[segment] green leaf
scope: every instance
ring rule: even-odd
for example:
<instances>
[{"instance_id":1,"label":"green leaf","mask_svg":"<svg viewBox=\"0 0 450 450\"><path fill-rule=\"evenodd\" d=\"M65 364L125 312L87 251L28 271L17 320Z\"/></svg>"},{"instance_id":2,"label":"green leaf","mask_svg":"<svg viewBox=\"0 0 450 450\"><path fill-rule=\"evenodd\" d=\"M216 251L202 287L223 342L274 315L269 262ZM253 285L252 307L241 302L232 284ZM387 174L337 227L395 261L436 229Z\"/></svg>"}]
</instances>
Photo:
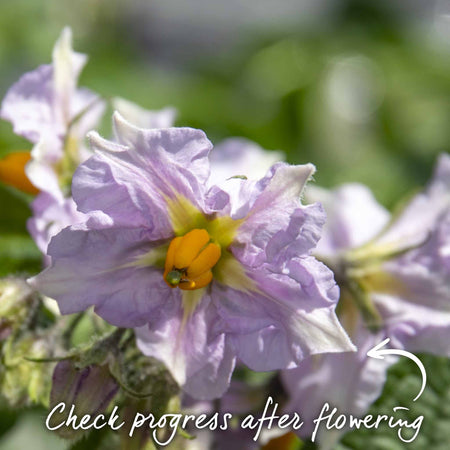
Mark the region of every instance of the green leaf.
<instances>
[{"instance_id":1,"label":"green leaf","mask_svg":"<svg viewBox=\"0 0 450 450\"><path fill-rule=\"evenodd\" d=\"M42 263L42 255L32 240L28 235L22 234L9 233L7 234L0 234L0 276L4 276L17 273L24 272L32 274L38 273L41 269Z\"/></svg>"},{"instance_id":2,"label":"green leaf","mask_svg":"<svg viewBox=\"0 0 450 450\"><path fill-rule=\"evenodd\" d=\"M450 440L450 359L423 354L419 356L427 371L427 387L419 399L413 403L414 398L420 390L422 380L420 372L412 361L404 359L390 369L385 387L381 396L370 409L368 413L373 415L384 414L401 417L392 411L394 407L401 406L409 408L402 417L408 419L409 423L422 414L424 418L419 434L416 439L408 444L401 442L397 435L397 429L388 427L386 423L382 423L378 429L363 429L351 432L345 435L337 450L361 449L370 450L403 450L407 445L409 450L421 450L425 448L436 450L447 450Z\"/></svg>"}]
</instances>

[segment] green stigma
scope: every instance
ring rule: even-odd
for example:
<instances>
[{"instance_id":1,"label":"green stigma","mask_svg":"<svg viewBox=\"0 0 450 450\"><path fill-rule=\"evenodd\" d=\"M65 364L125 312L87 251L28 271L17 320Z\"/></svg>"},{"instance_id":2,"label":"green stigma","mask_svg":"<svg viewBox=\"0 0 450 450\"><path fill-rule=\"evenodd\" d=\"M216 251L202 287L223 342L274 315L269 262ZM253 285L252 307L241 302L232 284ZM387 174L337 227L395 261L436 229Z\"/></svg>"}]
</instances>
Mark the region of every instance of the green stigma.
<instances>
[{"instance_id":1,"label":"green stigma","mask_svg":"<svg viewBox=\"0 0 450 450\"><path fill-rule=\"evenodd\" d=\"M181 282L182 274L179 270L171 270L166 276L166 281L172 286L177 286Z\"/></svg>"}]
</instances>

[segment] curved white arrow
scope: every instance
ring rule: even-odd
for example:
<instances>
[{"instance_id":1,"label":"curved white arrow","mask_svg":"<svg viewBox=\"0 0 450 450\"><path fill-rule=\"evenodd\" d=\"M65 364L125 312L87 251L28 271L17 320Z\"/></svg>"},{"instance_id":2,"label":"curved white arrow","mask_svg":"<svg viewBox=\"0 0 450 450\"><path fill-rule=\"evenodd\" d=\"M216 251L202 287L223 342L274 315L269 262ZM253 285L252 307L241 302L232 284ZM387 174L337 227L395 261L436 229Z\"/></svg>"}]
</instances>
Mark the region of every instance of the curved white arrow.
<instances>
[{"instance_id":1,"label":"curved white arrow","mask_svg":"<svg viewBox=\"0 0 450 450\"><path fill-rule=\"evenodd\" d=\"M421 395L425 389L427 377L425 368L423 364L418 357L411 353L404 350L398 349L382 349L386 344L390 342L390 338L387 338L378 344L367 352L367 356L372 357L378 359L384 359L384 355L396 355L405 356L409 358L415 362L418 366L421 372L422 376L422 386L419 394L415 397L413 401L416 401Z\"/></svg>"}]
</instances>

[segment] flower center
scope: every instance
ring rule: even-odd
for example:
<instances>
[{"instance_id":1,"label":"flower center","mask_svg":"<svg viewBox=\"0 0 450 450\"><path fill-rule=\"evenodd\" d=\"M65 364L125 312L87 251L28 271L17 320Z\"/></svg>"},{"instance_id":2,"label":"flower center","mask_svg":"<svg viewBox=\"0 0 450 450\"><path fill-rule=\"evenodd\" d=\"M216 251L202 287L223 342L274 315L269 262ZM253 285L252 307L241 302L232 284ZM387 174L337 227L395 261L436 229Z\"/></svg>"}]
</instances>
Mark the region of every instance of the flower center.
<instances>
[{"instance_id":1,"label":"flower center","mask_svg":"<svg viewBox=\"0 0 450 450\"><path fill-rule=\"evenodd\" d=\"M164 273L164 279L169 286L173 288L178 287L184 290L193 290L202 288L209 284L213 278L212 269L221 257L221 248L218 244L211 242L211 238L208 232L204 229L194 229L182 236L176 237L171 242L168 249L165 262Z\"/></svg>"}]
</instances>

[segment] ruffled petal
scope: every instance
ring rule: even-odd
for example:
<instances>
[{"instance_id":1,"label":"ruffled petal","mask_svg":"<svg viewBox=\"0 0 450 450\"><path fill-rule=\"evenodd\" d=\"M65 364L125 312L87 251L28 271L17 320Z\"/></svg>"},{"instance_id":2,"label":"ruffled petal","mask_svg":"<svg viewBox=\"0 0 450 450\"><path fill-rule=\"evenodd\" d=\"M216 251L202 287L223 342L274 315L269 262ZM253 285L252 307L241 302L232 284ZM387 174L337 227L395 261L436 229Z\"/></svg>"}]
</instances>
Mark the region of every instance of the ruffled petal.
<instances>
[{"instance_id":1,"label":"ruffled petal","mask_svg":"<svg viewBox=\"0 0 450 450\"><path fill-rule=\"evenodd\" d=\"M77 211L75 203L71 197L62 200L62 201L44 192L37 196L31 205L33 216L27 222L27 227L36 244L45 256L47 252L47 247L52 237L59 233L64 227L81 222L85 220L85 215Z\"/></svg>"},{"instance_id":2,"label":"ruffled petal","mask_svg":"<svg viewBox=\"0 0 450 450\"><path fill-rule=\"evenodd\" d=\"M41 65L36 70L26 73L8 91L3 101L0 114L2 118L11 122L14 128L14 132L26 138L35 144L43 137L54 136L62 140L71 117L71 98L74 92L79 74L86 61L85 55L73 52L71 46L71 32L69 28L65 28L55 45L53 53L53 65Z\"/></svg>"},{"instance_id":3,"label":"ruffled petal","mask_svg":"<svg viewBox=\"0 0 450 450\"><path fill-rule=\"evenodd\" d=\"M187 394L199 399L213 399L221 396L228 387L235 362L235 357L233 349L224 334L211 337L210 330L215 326L211 323L216 320L214 312L210 309L210 302L209 298L203 298L201 303L187 321L183 323L183 310L179 308L178 313L161 321L152 328L144 327L136 329L137 343L143 353L163 361L175 379Z\"/></svg>"},{"instance_id":4,"label":"ruffled petal","mask_svg":"<svg viewBox=\"0 0 450 450\"><path fill-rule=\"evenodd\" d=\"M174 124L176 113L175 108L167 107L161 110L155 111L145 109L134 103L125 99L117 97L113 99L113 108L126 120L137 127L142 128L165 128L172 127Z\"/></svg>"},{"instance_id":5,"label":"ruffled petal","mask_svg":"<svg viewBox=\"0 0 450 450\"><path fill-rule=\"evenodd\" d=\"M8 91L3 101L0 114L3 119L11 122L15 133L26 138L36 144L43 135L55 135L62 136L64 132L64 126L55 115L53 107L54 92L53 91L53 69L51 65L42 65L35 70L24 74Z\"/></svg>"},{"instance_id":6,"label":"ruffled petal","mask_svg":"<svg viewBox=\"0 0 450 450\"><path fill-rule=\"evenodd\" d=\"M337 319L334 310L339 293L330 270L312 258L308 259L291 261L286 273L275 273L270 265L262 266L248 274L255 283L257 291L241 292L218 285L213 291L215 298L217 310L223 320L217 324L217 328L230 334L233 343L237 350L238 357L253 370L272 370L295 367L302 360L314 353L352 351L354 347Z\"/></svg>"},{"instance_id":7,"label":"ruffled petal","mask_svg":"<svg viewBox=\"0 0 450 450\"><path fill-rule=\"evenodd\" d=\"M52 55L53 63L53 106L59 120L67 126L72 118L73 107L72 102L80 73L87 61L86 55L74 52L72 48L72 33L70 27L65 27L62 32L61 35L55 44Z\"/></svg>"},{"instance_id":8,"label":"ruffled petal","mask_svg":"<svg viewBox=\"0 0 450 450\"><path fill-rule=\"evenodd\" d=\"M33 147L31 154L32 158L25 167L26 174L34 186L43 192L48 193L62 202L64 198L62 191L59 184L58 176L53 167L62 156L62 152L61 143L53 136L46 136L41 138L39 142Z\"/></svg>"},{"instance_id":9,"label":"ruffled petal","mask_svg":"<svg viewBox=\"0 0 450 450\"><path fill-rule=\"evenodd\" d=\"M5 97L0 114L3 119L11 121L15 132L25 137L35 144L32 153L32 159L27 166L26 173L32 183L42 191L50 193L62 202L64 196L61 190L56 166L66 152L70 152L65 147L69 141L72 148L74 162L78 163L90 156L83 143L86 131L97 125L104 110L104 104L97 95L86 89L76 89L79 75L87 60L85 55L72 51L72 37L70 28L65 28L55 45L53 52L53 61L51 65L44 65L22 76L19 81L12 86Z\"/></svg>"},{"instance_id":10,"label":"ruffled petal","mask_svg":"<svg viewBox=\"0 0 450 450\"><path fill-rule=\"evenodd\" d=\"M281 266L286 262L300 255L307 255L311 253L315 247L321 236L323 227L325 220L325 214L323 209L319 202L315 204L304 206L293 211L286 229L283 229L274 234L267 243L265 251L267 261L275 265Z\"/></svg>"},{"instance_id":11,"label":"ruffled petal","mask_svg":"<svg viewBox=\"0 0 450 450\"><path fill-rule=\"evenodd\" d=\"M327 220L315 253L324 257L332 257L339 251L353 248L364 244L378 234L388 222L390 215L387 210L378 203L369 189L363 185L353 183L346 184L331 191L314 186L308 186L306 190L306 197L308 201L321 203L327 214Z\"/></svg>"},{"instance_id":12,"label":"ruffled petal","mask_svg":"<svg viewBox=\"0 0 450 450\"><path fill-rule=\"evenodd\" d=\"M306 255L315 245L319 237L318 231L321 227L325 219L324 213L313 207L301 206L300 199L305 184L315 171L314 165L309 164L301 166L290 166L284 163L278 163L273 166L265 177L257 182L245 180L229 180L242 183L238 196L232 194L231 203L238 213L233 218L245 219L237 232L233 253L245 265L255 267L261 264L284 246L292 244L298 237L301 241L295 251ZM314 213L309 214L308 208Z\"/></svg>"},{"instance_id":13,"label":"ruffled petal","mask_svg":"<svg viewBox=\"0 0 450 450\"><path fill-rule=\"evenodd\" d=\"M155 130L145 130L139 129L126 122L116 114L115 120L119 144L102 139L95 133L90 134L91 146L97 153L77 169L73 179L72 192L79 209L84 212L100 210L109 215L116 225L134 227L144 226L153 232L155 239L168 238L173 232L173 225L169 216L169 204L188 203L199 211L204 209L204 186L195 171L197 166L208 165L207 155L211 145L202 131L185 128L175 128ZM134 146L129 151L127 145Z\"/></svg>"},{"instance_id":14,"label":"ruffled petal","mask_svg":"<svg viewBox=\"0 0 450 450\"><path fill-rule=\"evenodd\" d=\"M150 155L155 161L159 159L163 160L170 157L170 161L177 164L180 171L183 172L187 170L191 177L194 185L206 183L210 173L209 158L209 154L212 148L212 144L207 138L203 131L190 128L173 128L161 130L155 130L139 128L126 121L117 111L113 116L113 122L116 140L121 144L135 149L138 154L147 161ZM191 175L195 173L195 178Z\"/></svg>"},{"instance_id":15,"label":"ruffled petal","mask_svg":"<svg viewBox=\"0 0 450 450\"><path fill-rule=\"evenodd\" d=\"M378 294L374 294L373 299L383 319L384 328L387 334L391 339L393 347L405 349L414 352L424 352L442 355L450 356L450 310L448 306L444 309L440 309L434 305L430 296L430 304L417 304L397 296Z\"/></svg>"},{"instance_id":16,"label":"ruffled petal","mask_svg":"<svg viewBox=\"0 0 450 450\"><path fill-rule=\"evenodd\" d=\"M60 309L63 314L78 312L94 305L97 313L106 320L116 326L125 327L141 326L152 320L153 313L163 306L171 305L171 289L163 282L162 271L152 267L136 264L137 259L150 251L152 247L145 229L126 229L122 228L102 230L85 230L86 224L64 229L52 239L48 248L48 254L52 259L52 266L29 281L38 290L48 296L57 300Z\"/></svg>"},{"instance_id":17,"label":"ruffled petal","mask_svg":"<svg viewBox=\"0 0 450 450\"><path fill-rule=\"evenodd\" d=\"M388 246L399 250L404 249L422 244L428 237L438 220L450 207L450 155L446 154L441 154L436 165L434 175L426 190L413 198L395 219L386 231L377 239L376 244L382 246Z\"/></svg>"},{"instance_id":18,"label":"ruffled petal","mask_svg":"<svg viewBox=\"0 0 450 450\"><path fill-rule=\"evenodd\" d=\"M385 326L392 338L394 345L414 351L425 351L440 354L450 355L450 268L442 258L442 249L450 244L450 211L436 222L434 229L425 244L409 251L402 255L383 264L381 275L386 274L385 282L374 286L372 297L383 318Z\"/></svg>"},{"instance_id":19,"label":"ruffled petal","mask_svg":"<svg viewBox=\"0 0 450 450\"><path fill-rule=\"evenodd\" d=\"M97 128L105 111L106 104L97 93L85 88L78 88L74 93L71 100L71 116L72 120L70 128L70 135L72 139L75 139L78 146L78 158L80 163L84 161L89 157L92 156L92 152L87 145L86 135L90 131Z\"/></svg>"}]
</instances>

